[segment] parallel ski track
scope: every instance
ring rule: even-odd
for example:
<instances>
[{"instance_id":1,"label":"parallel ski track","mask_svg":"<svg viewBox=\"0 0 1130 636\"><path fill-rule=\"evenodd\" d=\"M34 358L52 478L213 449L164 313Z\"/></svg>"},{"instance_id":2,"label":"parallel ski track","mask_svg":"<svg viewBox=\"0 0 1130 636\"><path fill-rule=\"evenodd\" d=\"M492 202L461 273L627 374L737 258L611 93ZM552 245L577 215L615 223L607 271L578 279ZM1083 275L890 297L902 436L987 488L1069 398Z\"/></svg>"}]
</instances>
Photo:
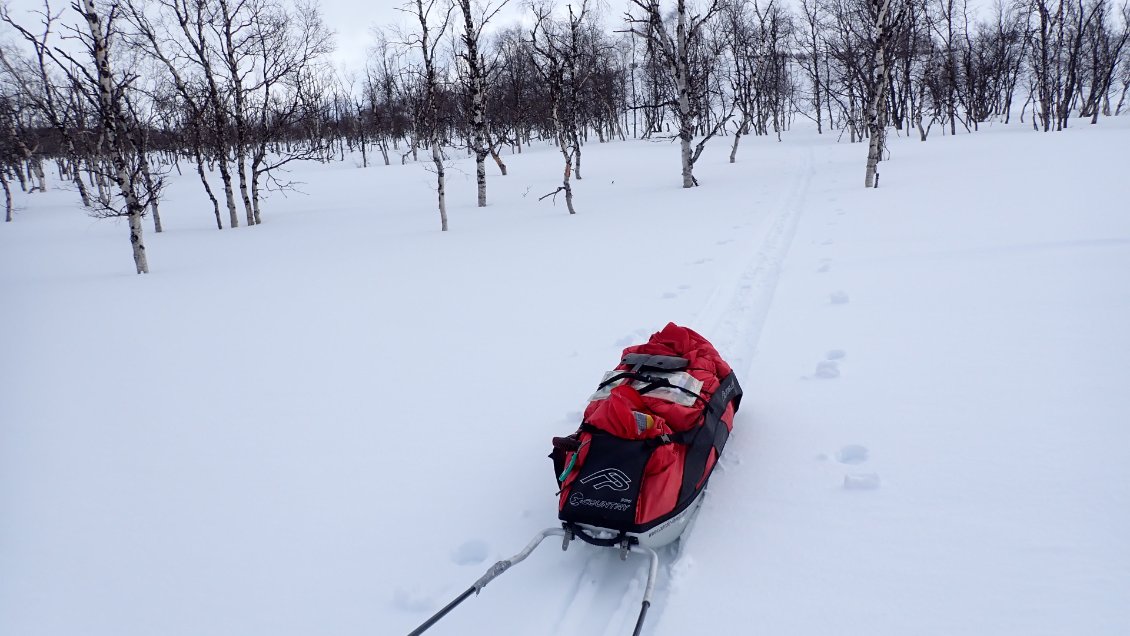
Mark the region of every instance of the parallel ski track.
<instances>
[{"instance_id":1,"label":"parallel ski track","mask_svg":"<svg viewBox=\"0 0 1130 636\"><path fill-rule=\"evenodd\" d=\"M695 323L730 361L739 378L748 377L764 320L770 308L782 264L790 248L813 175L812 149L806 148L796 162L793 178L768 219L744 240L738 258L697 317ZM551 633L555 636L625 636L633 631L646 578L646 560L634 554L625 562L620 561L617 550L594 548L575 541L569 551L584 552L584 563L570 592L566 593ZM704 507L678 542L660 550L660 571L643 634L652 634L660 622L670 590L671 576L687 549L688 541L698 516L709 514Z\"/></svg>"}]
</instances>

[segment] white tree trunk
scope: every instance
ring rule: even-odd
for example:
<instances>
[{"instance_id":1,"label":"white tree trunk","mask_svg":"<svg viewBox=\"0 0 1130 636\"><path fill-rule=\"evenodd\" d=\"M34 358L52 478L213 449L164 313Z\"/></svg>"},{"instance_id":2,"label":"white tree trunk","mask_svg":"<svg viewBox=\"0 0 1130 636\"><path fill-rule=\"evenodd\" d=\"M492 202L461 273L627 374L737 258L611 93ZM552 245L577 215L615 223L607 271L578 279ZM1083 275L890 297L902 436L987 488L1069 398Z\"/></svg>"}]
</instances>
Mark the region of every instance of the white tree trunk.
<instances>
[{"instance_id":1,"label":"white tree trunk","mask_svg":"<svg viewBox=\"0 0 1130 636\"><path fill-rule=\"evenodd\" d=\"M13 209L11 192L8 180L3 170L0 170L0 185L2 185L5 194L6 212L5 221L10 223L13 219Z\"/></svg>"},{"instance_id":2,"label":"white tree trunk","mask_svg":"<svg viewBox=\"0 0 1130 636\"><path fill-rule=\"evenodd\" d=\"M690 101L689 72L689 53L687 49L686 5L685 0L679 0L677 8L676 50L674 75L678 96L681 156L683 188L691 188L696 185L693 173L693 156L691 145L694 136L692 106Z\"/></svg>"},{"instance_id":3,"label":"white tree trunk","mask_svg":"<svg viewBox=\"0 0 1130 636\"><path fill-rule=\"evenodd\" d=\"M433 139L432 146L432 158L436 169L438 206L441 220L441 231L448 231L448 221L445 202L445 175L440 144L438 139Z\"/></svg>"},{"instance_id":4,"label":"white tree trunk","mask_svg":"<svg viewBox=\"0 0 1130 636\"><path fill-rule=\"evenodd\" d=\"M241 18L231 12L226 0L221 0L219 4L222 12L226 54L226 61L229 71L234 107L234 119L236 139L235 150L238 184L248 226L255 225L258 221L255 216L248 191L247 162L247 141L246 91L243 86L236 46L233 40L233 30L241 27L238 24ZM245 5L241 2L236 6L236 10Z\"/></svg>"},{"instance_id":5,"label":"white tree trunk","mask_svg":"<svg viewBox=\"0 0 1130 636\"><path fill-rule=\"evenodd\" d=\"M42 163L42 159L37 157L32 161L32 167L35 177L38 182L38 188L40 192L46 192L47 188L46 183L45 174Z\"/></svg>"},{"instance_id":6,"label":"white tree trunk","mask_svg":"<svg viewBox=\"0 0 1130 636\"><path fill-rule=\"evenodd\" d=\"M739 142L745 128L746 124L744 117L738 126L735 132L731 151L729 159L729 163L735 163Z\"/></svg>"},{"instance_id":7,"label":"white tree trunk","mask_svg":"<svg viewBox=\"0 0 1130 636\"><path fill-rule=\"evenodd\" d=\"M889 77L889 68L887 67L885 51L888 34L888 24L889 10L892 0L872 0L874 6L878 6L877 15L875 61L874 92L868 106L867 120L868 133L870 138L865 177L865 187L870 188L877 186L877 166L881 158L885 134L885 102L884 97Z\"/></svg>"},{"instance_id":8,"label":"white tree trunk","mask_svg":"<svg viewBox=\"0 0 1130 636\"><path fill-rule=\"evenodd\" d=\"M125 201L130 231L130 238L137 274L149 273L141 223L143 207L137 196L136 187L127 164L123 138L118 129L123 121L120 105L115 99L106 41L92 0L83 0L83 12L92 38L94 55L97 68L99 97L102 113L102 120L114 170L113 177Z\"/></svg>"},{"instance_id":9,"label":"white tree trunk","mask_svg":"<svg viewBox=\"0 0 1130 636\"><path fill-rule=\"evenodd\" d=\"M416 14L421 28L419 41L424 67L424 81L425 99L424 110L426 117L424 128L431 146L432 159L436 170L438 206L441 220L441 231L448 231L448 225L445 200L445 178L438 113L437 92L437 80L435 66L435 43L429 35L428 14L432 5L426 11L422 0L416 0ZM417 139L413 139L411 149L414 161L416 159Z\"/></svg>"}]
</instances>

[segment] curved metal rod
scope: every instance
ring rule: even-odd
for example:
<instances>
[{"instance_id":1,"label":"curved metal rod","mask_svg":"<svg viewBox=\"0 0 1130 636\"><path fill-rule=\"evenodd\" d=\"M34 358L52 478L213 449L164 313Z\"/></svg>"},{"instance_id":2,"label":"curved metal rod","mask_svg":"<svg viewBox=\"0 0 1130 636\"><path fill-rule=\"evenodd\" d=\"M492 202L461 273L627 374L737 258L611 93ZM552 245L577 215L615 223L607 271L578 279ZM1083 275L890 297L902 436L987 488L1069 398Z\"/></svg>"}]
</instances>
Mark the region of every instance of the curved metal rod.
<instances>
[{"instance_id":1,"label":"curved metal rod","mask_svg":"<svg viewBox=\"0 0 1130 636\"><path fill-rule=\"evenodd\" d=\"M508 559L499 561L490 567L486 573L475 582L472 586L410 633L408 636L418 636L428 629L461 603L472 595L476 595L491 581L516 564L526 559L540 544L543 540L550 536L565 536L565 531L561 528L547 528L534 537L522 551Z\"/></svg>"},{"instance_id":2,"label":"curved metal rod","mask_svg":"<svg viewBox=\"0 0 1130 636\"><path fill-rule=\"evenodd\" d=\"M659 564L659 558L657 553L654 549L637 545L630 546L630 551L635 553L648 555L650 560L648 575L640 611L634 631L632 636L639 636L641 632L647 611L650 607L652 595L657 577Z\"/></svg>"}]
</instances>

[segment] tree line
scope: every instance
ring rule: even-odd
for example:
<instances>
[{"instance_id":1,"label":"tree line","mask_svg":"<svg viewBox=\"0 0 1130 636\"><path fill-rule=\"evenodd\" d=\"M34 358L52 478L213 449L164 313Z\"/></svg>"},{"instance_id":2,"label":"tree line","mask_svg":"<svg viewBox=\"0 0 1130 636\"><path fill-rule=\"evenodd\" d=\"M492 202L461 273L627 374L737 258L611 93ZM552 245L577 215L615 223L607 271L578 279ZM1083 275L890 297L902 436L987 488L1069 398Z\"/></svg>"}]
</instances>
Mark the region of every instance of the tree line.
<instances>
[{"instance_id":1,"label":"tree line","mask_svg":"<svg viewBox=\"0 0 1130 636\"><path fill-rule=\"evenodd\" d=\"M378 28L361 70L337 72L331 67L333 40L316 4L302 0L81 0L59 9L46 0L37 12L18 15L0 8L0 182L6 195L6 220L12 220L12 185L29 193L47 190L47 164L94 215L127 218L137 272L146 272L142 218L161 231L159 203L163 185L170 172L194 171L218 229L260 224L267 192L289 188L284 167L294 161L333 161L359 154L362 165L425 161L435 176L441 230L447 230L445 166L463 152L476 160L477 205L488 205L487 160L505 176L505 157L537 143L551 143L561 154L561 183L541 198L563 196L569 213L576 212L572 183L582 178L584 146L616 139L665 137L678 142L682 187L699 185L693 169L708 143L726 136L734 163L743 136L784 136L798 118L810 119L820 133L868 145L864 185L877 186L886 135L974 132L987 122L1019 120L1045 132L1124 113L1130 81L1130 4L1106 0L1002 0L977 13L966 0L801 0L796 7L769 0L624 0L616 8L588 0L537 0L522 7L522 21L500 25L498 15L510 0L410 0L403 5L404 26Z\"/></svg>"}]
</instances>

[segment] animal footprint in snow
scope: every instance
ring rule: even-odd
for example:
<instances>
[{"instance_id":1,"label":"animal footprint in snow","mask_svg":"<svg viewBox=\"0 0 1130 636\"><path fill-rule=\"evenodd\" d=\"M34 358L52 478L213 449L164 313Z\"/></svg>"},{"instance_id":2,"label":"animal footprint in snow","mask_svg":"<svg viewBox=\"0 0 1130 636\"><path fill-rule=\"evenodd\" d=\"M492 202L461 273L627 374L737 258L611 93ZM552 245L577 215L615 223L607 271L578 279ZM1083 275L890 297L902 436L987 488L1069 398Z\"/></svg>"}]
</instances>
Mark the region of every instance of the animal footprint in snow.
<instances>
[{"instance_id":1,"label":"animal footprint in snow","mask_svg":"<svg viewBox=\"0 0 1130 636\"><path fill-rule=\"evenodd\" d=\"M452 562L458 565L476 565L481 563L487 559L489 548L487 543L481 540L473 539L463 543L452 552L451 557Z\"/></svg>"},{"instance_id":2,"label":"animal footprint in snow","mask_svg":"<svg viewBox=\"0 0 1130 636\"><path fill-rule=\"evenodd\" d=\"M679 292L684 291L689 289L693 286L689 284L682 284L677 287L678 291L676 292L667 292L662 295L662 299L673 299L679 296Z\"/></svg>"},{"instance_id":3,"label":"animal footprint in snow","mask_svg":"<svg viewBox=\"0 0 1130 636\"><path fill-rule=\"evenodd\" d=\"M818 267L817 272L820 273L825 273L829 271L831 267L831 261L827 259L822 259Z\"/></svg>"},{"instance_id":4,"label":"animal footprint in snow","mask_svg":"<svg viewBox=\"0 0 1130 636\"><path fill-rule=\"evenodd\" d=\"M692 262L693 265L703 265L713 261L715 259L709 258L702 258Z\"/></svg>"},{"instance_id":5,"label":"animal footprint in snow","mask_svg":"<svg viewBox=\"0 0 1130 636\"><path fill-rule=\"evenodd\" d=\"M649 331L645 328L635 329L634 333L626 335L612 344L618 348L622 348L637 343L642 338L648 335Z\"/></svg>"},{"instance_id":6,"label":"animal footprint in snow","mask_svg":"<svg viewBox=\"0 0 1130 636\"><path fill-rule=\"evenodd\" d=\"M825 359L818 362L814 375L817 379L834 379L840 376L839 362L846 357L846 352L839 349L833 349L825 352Z\"/></svg>"},{"instance_id":7,"label":"animal footprint in snow","mask_svg":"<svg viewBox=\"0 0 1130 636\"><path fill-rule=\"evenodd\" d=\"M867 447L859 445L844 445L835 455L836 460L841 463L854 465L866 462L869 456L869 451Z\"/></svg>"},{"instance_id":8,"label":"animal footprint in snow","mask_svg":"<svg viewBox=\"0 0 1130 636\"><path fill-rule=\"evenodd\" d=\"M879 488L881 484L878 474L874 473L858 473L854 474L849 474L844 476L843 487L846 490L862 491L863 490L875 490Z\"/></svg>"},{"instance_id":9,"label":"animal footprint in snow","mask_svg":"<svg viewBox=\"0 0 1130 636\"><path fill-rule=\"evenodd\" d=\"M828 246L834 244L834 243L833 239L828 238L821 242L821 245Z\"/></svg>"},{"instance_id":10,"label":"animal footprint in snow","mask_svg":"<svg viewBox=\"0 0 1130 636\"><path fill-rule=\"evenodd\" d=\"M848 294L842 291L834 291L829 296L831 304L836 305L846 304L850 301Z\"/></svg>"},{"instance_id":11,"label":"animal footprint in snow","mask_svg":"<svg viewBox=\"0 0 1130 636\"><path fill-rule=\"evenodd\" d=\"M421 612L431 610L435 607L434 595L425 593L419 590L411 590L403 587L399 587L394 590L393 597L393 605L400 610L410 612Z\"/></svg>"},{"instance_id":12,"label":"animal footprint in snow","mask_svg":"<svg viewBox=\"0 0 1130 636\"><path fill-rule=\"evenodd\" d=\"M734 239L722 239L724 240L717 241L716 244L720 246L729 244L734 242Z\"/></svg>"},{"instance_id":13,"label":"animal footprint in snow","mask_svg":"<svg viewBox=\"0 0 1130 636\"><path fill-rule=\"evenodd\" d=\"M822 360L817 364L814 376L820 379L831 379L838 378L840 375L839 365L837 360Z\"/></svg>"}]
</instances>

